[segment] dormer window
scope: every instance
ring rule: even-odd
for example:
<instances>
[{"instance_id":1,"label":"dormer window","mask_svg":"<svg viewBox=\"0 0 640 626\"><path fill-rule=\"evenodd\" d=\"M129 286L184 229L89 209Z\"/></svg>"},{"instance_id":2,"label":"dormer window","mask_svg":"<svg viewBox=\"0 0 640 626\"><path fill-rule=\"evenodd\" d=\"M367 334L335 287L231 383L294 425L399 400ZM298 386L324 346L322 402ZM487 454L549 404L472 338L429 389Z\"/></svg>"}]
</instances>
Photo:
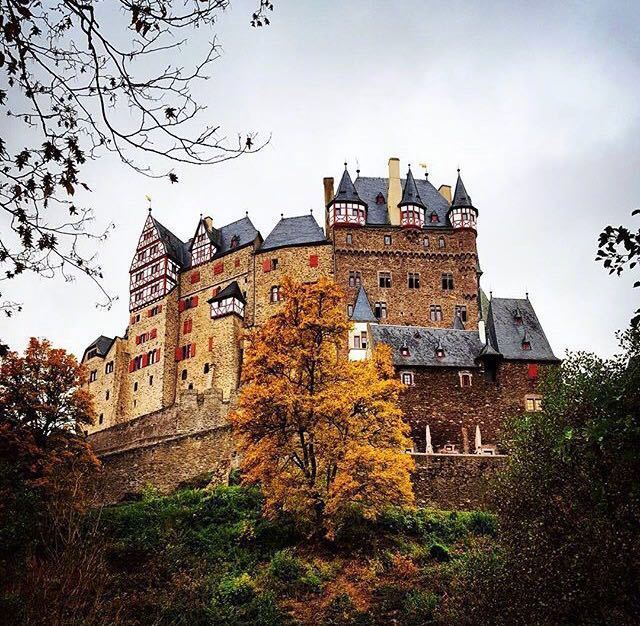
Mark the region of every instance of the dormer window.
<instances>
[{"instance_id":1,"label":"dormer window","mask_svg":"<svg viewBox=\"0 0 640 626\"><path fill-rule=\"evenodd\" d=\"M440 346L439 345L436 349L435 353L437 358L440 359L444 358L445 354L444 349Z\"/></svg>"},{"instance_id":2,"label":"dormer window","mask_svg":"<svg viewBox=\"0 0 640 626\"><path fill-rule=\"evenodd\" d=\"M410 352L408 346L404 345L400 347L400 352L402 356L410 356Z\"/></svg>"},{"instance_id":3,"label":"dormer window","mask_svg":"<svg viewBox=\"0 0 640 626\"><path fill-rule=\"evenodd\" d=\"M230 245L231 248L236 248L239 244L239 237L236 235L234 235L231 240Z\"/></svg>"},{"instance_id":4,"label":"dormer window","mask_svg":"<svg viewBox=\"0 0 640 626\"><path fill-rule=\"evenodd\" d=\"M434 212L433 211L430 215L430 222L433 223L437 223L439 222L439 218L437 214Z\"/></svg>"},{"instance_id":5,"label":"dormer window","mask_svg":"<svg viewBox=\"0 0 640 626\"><path fill-rule=\"evenodd\" d=\"M376 197L376 204L379 205L383 204L385 203L385 199L382 193L378 193L378 194Z\"/></svg>"},{"instance_id":6,"label":"dormer window","mask_svg":"<svg viewBox=\"0 0 640 626\"><path fill-rule=\"evenodd\" d=\"M522 341L522 349L525 350L531 350L531 345L530 341L529 341L525 339L525 340Z\"/></svg>"},{"instance_id":7,"label":"dormer window","mask_svg":"<svg viewBox=\"0 0 640 626\"><path fill-rule=\"evenodd\" d=\"M523 322L523 318L520 309L517 309L514 311L513 318L516 325L521 325Z\"/></svg>"}]
</instances>

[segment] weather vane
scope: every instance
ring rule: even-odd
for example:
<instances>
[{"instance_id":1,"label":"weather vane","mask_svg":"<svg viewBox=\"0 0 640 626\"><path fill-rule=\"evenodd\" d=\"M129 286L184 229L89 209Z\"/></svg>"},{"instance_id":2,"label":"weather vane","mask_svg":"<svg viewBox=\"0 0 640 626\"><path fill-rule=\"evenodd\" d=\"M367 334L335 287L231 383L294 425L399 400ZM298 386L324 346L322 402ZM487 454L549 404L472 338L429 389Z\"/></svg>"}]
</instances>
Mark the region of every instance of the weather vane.
<instances>
[{"instance_id":1,"label":"weather vane","mask_svg":"<svg viewBox=\"0 0 640 626\"><path fill-rule=\"evenodd\" d=\"M145 199L147 200L148 204L148 210L151 211L151 205L152 199L151 195L147 194L146 196L145 194Z\"/></svg>"}]
</instances>

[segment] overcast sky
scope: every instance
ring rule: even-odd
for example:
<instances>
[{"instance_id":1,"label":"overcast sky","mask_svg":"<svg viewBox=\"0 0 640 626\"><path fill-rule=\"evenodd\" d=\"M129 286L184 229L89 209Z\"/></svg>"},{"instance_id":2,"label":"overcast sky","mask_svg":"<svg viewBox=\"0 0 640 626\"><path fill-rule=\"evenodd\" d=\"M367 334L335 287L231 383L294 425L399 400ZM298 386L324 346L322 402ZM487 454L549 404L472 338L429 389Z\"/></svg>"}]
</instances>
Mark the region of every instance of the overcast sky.
<instances>
[{"instance_id":1,"label":"overcast sky","mask_svg":"<svg viewBox=\"0 0 640 626\"><path fill-rule=\"evenodd\" d=\"M208 105L205 120L222 126L230 136L248 130L273 139L260 153L211 168L178 169L180 185L146 179L108 157L86 171L99 226L112 221L118 226L99 251L108 290L121 296L109 311L95 307L100 295L90 282L81 278L72 284L23 276L6 293L24 304L24 311L12 320L0 319L0 337L21 350L31 335L42 336L78 354L97 336L123 334L128 320L128 269L146 213L145 194L152 194L154 215L184 240L193 235L201 211L221 225L242 217L246 211L265 237L280 215L297 215L313 210L320 221L323 214L322 176L340 176L344 159L364 176L386 176L388 157L399 156L403 173L408 163L427 162L433 184L455 184L456 167L461 166L466 187L479 211L478 242L484 289L506 297L530 297L557 356L569 349L585 349L608 355L616 350L615 330L625 328L637 304L631 277L611 278L594 259L598 234L605 224L632 223L629 212L640 204L640 4L636 2L544 2L308 1L278 0L270 28L251 29L248 17L257 0L241 0L222 16L216 30L224 53L212 68L212 78L198 89L198 97ZM186 66L198 56L186 49L181 59Z\"/></svg>"}]
</instances>

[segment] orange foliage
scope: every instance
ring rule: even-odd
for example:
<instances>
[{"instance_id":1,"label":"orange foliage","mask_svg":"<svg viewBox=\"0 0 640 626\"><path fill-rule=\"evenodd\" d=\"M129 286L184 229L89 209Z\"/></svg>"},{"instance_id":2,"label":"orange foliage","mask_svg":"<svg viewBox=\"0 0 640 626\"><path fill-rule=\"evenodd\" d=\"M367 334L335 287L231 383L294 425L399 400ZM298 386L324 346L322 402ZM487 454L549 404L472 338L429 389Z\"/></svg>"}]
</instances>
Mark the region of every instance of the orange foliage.
<instances>
[{"instance_id":1,"label":"orange foliage","mask_svg":"<svg viewBox=\"0 0 640 626\"><path fill-rule=\"evenodd\" d=\"M284 301L279 312L263 325L249 332L238 409L231 417L243 456L243 468L246 481L260 483L265 495L267 511L285 510L294 513L300 520L314 523L317 528L334 524L349 507L355 505L367 516L374 516L388 505L409 505L413 503L410 475L412 460L405 452L408 430L397 403L401 385L394 377L390 351L385 347L377 348L371 360L348 362L343 349L349 327L342 292L335 284L324 278L312 284L299 284L287 279L283 283Z\"/></svg>"}]
</instances>

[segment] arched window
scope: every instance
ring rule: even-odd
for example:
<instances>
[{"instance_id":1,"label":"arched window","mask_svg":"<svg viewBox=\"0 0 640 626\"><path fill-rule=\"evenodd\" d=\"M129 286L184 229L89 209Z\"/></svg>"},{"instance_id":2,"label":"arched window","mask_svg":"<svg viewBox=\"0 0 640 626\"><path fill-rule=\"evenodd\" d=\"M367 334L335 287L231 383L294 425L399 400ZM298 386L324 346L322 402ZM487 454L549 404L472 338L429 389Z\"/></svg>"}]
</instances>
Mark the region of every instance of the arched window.
<instances>
[{"instance_id":1,"label":"arched window","mask_svg":"<svg viewBox=\"0 0 640 626\"><path fill-rule=\"evenodd\" d=\"M472 375L470 372L462 371L464 372L459 372L460 384L461 387L471 387L472 385Z\"/></svg>"},{"instance_id":2,"label":"arched window","mask_svg":"<svg viewBox=\"0 0 640 626\"><path fill-rule=\"evenodd\" d=\"M281 300L280 286L272 286L270 290L270 301L271 303L275 303Z\"/></svg>"},{"instance_id":3,"label":"arched window","mask_svg":"<svg viewBox=\"0 0 640 626\"><path fill-rule=\"evenodd\" d=\"M181 373L181 378L183 381L187 379L187 370L185 369L183 369Z\"/></svg>"},{"instance_id":4,"label":"arched window","mask_svg":"<svg viewBox=\"0 0 640 626\"><path fill-rule=\"evenodd\" d=\"M446 244L445 242L445 238L442 236L440 236L438 240L438 244L439 248L444 249Z\"/></svg>"},{"instance_id":5,"label":"arched window","mask_svg":"<svg viewBox=\"0 0 640 626\"><path fill-rule=\"evenodd\" d=\"M383 204L385 203L385 199L382 193L378 193L378 194L376 197L376 204L378 205Z\"/></svg>"}]
</instances>

